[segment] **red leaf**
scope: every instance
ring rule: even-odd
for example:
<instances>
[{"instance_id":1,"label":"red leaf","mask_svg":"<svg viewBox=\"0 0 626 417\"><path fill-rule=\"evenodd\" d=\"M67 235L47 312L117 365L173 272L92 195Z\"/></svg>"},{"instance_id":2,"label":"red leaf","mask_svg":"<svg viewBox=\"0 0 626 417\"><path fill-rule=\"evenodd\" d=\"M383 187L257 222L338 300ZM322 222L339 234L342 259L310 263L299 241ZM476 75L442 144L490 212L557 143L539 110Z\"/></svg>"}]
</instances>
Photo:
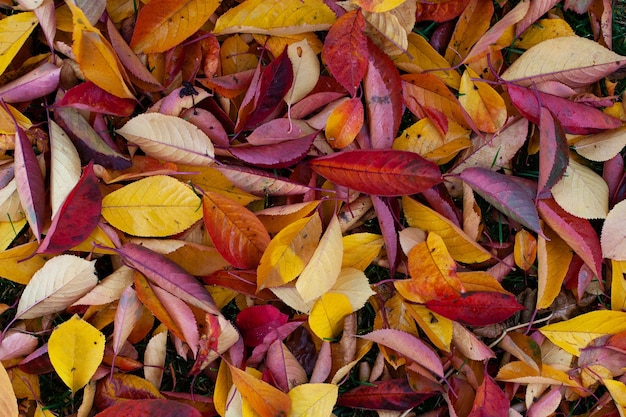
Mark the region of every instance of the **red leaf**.
<instances>
[{"instance_id":1,"label":"red leaf","mask_svg":"<svg viewBox=\"0 0 626 417\"><path fill-rule=\"evenodd\" d=\"M202 78L196 79L204 86L215 91L226 98L234 98L245 92L249 87L253 79L255 71L254 69L239 72L239 73L210 78Z\"/></svg>"},{"instance_id":2,"label":"red leaf","mask_svg":"<svg viewBox=\"0 0 626 417\"><path fill-rule=\"evenodd\" d=\"M374 410L390 410L403 411L417 406L427 399L431 397L437 392L435 386L430 389L425 387L423 390L417 391L411 387L405 378L398 378L374 383L373 385L363 385L348 391L340 395L336 405L354 408Z\"/></svg>"},{"instance_id":3,"label":"red leaf","mask_svg":"<svg viewBox=\"0 0 626 417\"><path fill-rule=\"evenodd\" d=\"M448 0L441 2L418 2L416 12L416 21L419 22L426 21L445 22L455 18L461 14L468 4L470 0Z\"/></svg>"},{"instance_id":4,"label":"red leaf","mask_svg":"<svg viewBox=\"0 0 626 417\"><path fill-rule=\"evenodd\" d=\"M124 117L129 116L133 113L136 103L134 99L120 98L102 89L89 80L68 90L62 98L56 105L62 107L70 107L78 109L87 110L92 112L109 114Z\"/></svg>"},{"instance_id":5,"label":"red leaf","mask_svg":"<svg viewBox=\"0 0 626 417\"><path fill-rule=\"evenodd\" d=\"M569 153L567 141L563 129L547 109L541 107L540 114L540 142L541 150L539 153L540 160L539 165L538 198L541 196L550 196L549 191L561 178L565 172L568 165L569 157Z\"/></svg>"},{"instance_id":6,"label":"red leaf","mask_svg":"<svg viewBox=\"0 0 626 417\"><path fill-rule=\"evenodd\" d=\"M93 169L93 162L90 162L83 170L81 178L60 207L54 218L46 236L35 253L59 254L79 244L89 237L98 224L102 207L102 197L96 176Z\"/></svg>"},{"instance_id":7,"label":"red leaf","mask_svg":"<svg viewBox=\"0 0 626 417\"><path fill-rule=\"evenodd\" d=\"M394 196L416 194L437 184L442 181L441 173L437 165L412 152L392 150L356 150L352 151L345 151L318 158L311 162L312 169L334 183L365 193L384 196Z\"/></svg>"},{"instance_id":8,"label":"red leaf","mask_svg":"<svg viewBox=\"0 0 626 417\"><path fill-rule=\"evenodd\" d=\"M179 402L163 399L145 399L141 400L129 400L110 407L94 416L97 417L116 417L120 416L131 417L169 417L173 416L180 417L202 417L201 413L193 407Z\"/></svg>"},{"instance_id":9,"label":"red leaf","mask_svg":"<svg viewBox=\"0 0 626 417\"><path fill-rule=\"evenodd\" d=\"M364 90L371 142L371 147L386 149L391 147L397 135L402 116L402 83L399 72L392 60L373 43L368 41L368 64L364 82Z\"/></svg>"},{"instance_id":10,"label":"red leaf","mask_svg":"<svg viewBox=\"0 0 626 417\"><path fill-rule=\"evenodd\" d=\"M478 388L471 411L468 417L482 417L503 416L507 415L510 406L510 402L502 390L489 375L485 374L483 381Z\"/></svg>"},{"instance_id":11,"label":"red leaf","mask_svg":"<svg viewBox=\"0 0 626 417\"><path fill-rule=\"evenodd\" d=\"M432 311L452 320L468 325L485 326L501 322L507 319L516 312L525 308L517 302L514 296L508 294L495 292L480 292L468 292L461 294L461 297L451 300L434 300L428 301L425 305Z\"/></svg>"},{"instance_id":12,"label":"red leaf","mask_svg":"<svg viewBox=\"0 0 626 417\"><path fill-rule=\"evenodd\" d=\"M621 120L610 116L597 109L556 96L539 91L521 87L511 84L507 84L507 89L512 102L514 105L523 116L535 124L540 124L540 108L544 107L548 109L560 123L566 133L582 135L596 133L608 129L613 129L621 126Z\"/></svg>"},{"instance_id":13,"label":"red leaf","mask_svg":"<svg viewBox=\"0 0 626 417\"><path fill-rule=\"evenodd\" d=\"M228 148L232 155L244 162L261 167L274 168L283 168L288 167L300 161L305 157L318 133L315 132L301 138L264 145L245 145Z\"/></svg>"},{"instance_id":14,"label":"red leaf","mask_svg":"<svg viewBox=\"0 0 626 417\"><path fill-rule=\"evenodd\" d=\"M322 57L326 64L329 71L340 84L354 97L367 69L367 38L364 32L365 26L365 20L362 14L358 9L344 14L332 25L327 35L322 52Z\"/></svg>"},{"instance_id":15,"label":"red leaf","mask_svg":"<svg viewBox=\"0 0 626 417\"><path fill-rule=\"evenodd\" d=\"M158 399L162 397L156 387L143 378L130 374L114 373L111 377L103 378L97 382L95 399L94 403L96 407L101 410L132 400L137 400Z\"/></svg>"},{"instance_id":16,"label":"red leaf","mask_svg":"<svg viewBox=\"0 0 626 417\"><path fill-rule=\"evenodd\" d=\"M576 217L568 213L559 206L554 199L542 199L537 202L537 207L542 220L564 240L584 261L598 277L602 277L602 252L599 240L598 235L588 220Z\"/></svg>"},{"instance_id":17,"label":"red leaf","mask_svg":"<svg viewBox=\"0 0 626 417\"><path fill-rule=\"evenodd\" d=\"M277 308L270 305L248 307L238 314L235 321L236 326L241 332L244 344L248 346L254 347L262 343L265 335L277 328L285 324L289 319L288 315L281 313Z\"/></svg>"}]
</instances>

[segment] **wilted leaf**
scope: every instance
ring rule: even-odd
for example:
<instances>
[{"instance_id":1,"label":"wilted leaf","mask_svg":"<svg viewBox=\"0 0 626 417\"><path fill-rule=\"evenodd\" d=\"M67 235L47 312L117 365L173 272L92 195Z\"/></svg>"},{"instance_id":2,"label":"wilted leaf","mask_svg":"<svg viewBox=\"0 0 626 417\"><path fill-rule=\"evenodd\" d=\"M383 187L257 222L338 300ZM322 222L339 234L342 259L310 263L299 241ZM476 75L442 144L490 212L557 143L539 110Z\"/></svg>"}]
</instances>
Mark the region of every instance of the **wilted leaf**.
<instances>
[{"instance_id":1,"label":"wilted leaf","mask_svg":"<svg viewBox=\"0 0 626 417\"><path fill-rule=\"evenodd\" d=\"M306 39L293 43L288 46L287 53L293 67L294 80L291 89L286 93L285 100L289 106L299 101L311 92L317 83L320 76L320 64L317 55Z\"/></svg>"},{"instance_id":2,"label":"wilted leaf","mask_svg":"<svg viewBox=\"0 0 626 417\"><path fill-rule=\"evenodd\" d=\"M63 381L74 393L87 384L96 371L102 360L104 354L105 336L90 324L75 315L69 320L58 326L51 334L48 344L48 354L56 372Z\"/></svg>"},{"instance_id":3,"label":"wilted leaf","mask_svg":"<svg viewBox=\"0 0 626 417\"><path fill-rule=\"evenodd\" d=\"M4 366L0 362L0 406L4 411L8 417L18 417L19 415L17 397L16 399L15 393L12 386L11 381Z\"/></svg>"},{"instance_id":4,"label":"wilted leaf","mask_svg":"<svg viewBox=\"0 0 626 417\"><path fill-rule=\"evenodd\" d=\"M626 145L626 125L615 129L609 130L599 133L588 135L575 141L573 148L577 153L585 158L593 161L602 162L609 160L617 155Z\"/></svg>"}]
</instances>

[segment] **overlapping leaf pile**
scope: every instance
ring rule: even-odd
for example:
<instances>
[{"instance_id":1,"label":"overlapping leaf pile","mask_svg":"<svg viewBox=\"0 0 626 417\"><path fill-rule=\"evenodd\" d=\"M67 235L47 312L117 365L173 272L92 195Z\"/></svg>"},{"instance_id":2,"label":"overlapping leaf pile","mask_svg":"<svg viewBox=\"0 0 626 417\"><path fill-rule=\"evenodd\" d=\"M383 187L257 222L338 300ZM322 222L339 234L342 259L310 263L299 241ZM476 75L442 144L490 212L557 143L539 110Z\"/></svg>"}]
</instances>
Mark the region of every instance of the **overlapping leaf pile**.
<instances>
[{"instance_id":1,"label":"overlapping leaf pile","mask_svg":"<svg viewBox=\"0 0 626 417\"><path fill-rule=\"evenodd\" d=\"M625 109L616 94L615 75L626 59L611 50L611 2L508 1L464 0L421 2L414 0L245 0L239 3L213 0L66 0L4 0L0 32L0 276L24 287L15 305L2 304L4 326L0 339L0 409L7 415L54 415L41 400L40 378L53 372L73 394L82 392L75 415L282 416L325 416L361 408L397 416L427 401L422 411L461 416L625 415L626 403L626 254ZM174 353L189 364L189 375L211 380L210 389L164 390L162 380L181 378L169 364ZM578 37L563 17L563 8L591 16L597 41ZM413 30L427 27L426 37Z\"/></svg>"}]
</instances>

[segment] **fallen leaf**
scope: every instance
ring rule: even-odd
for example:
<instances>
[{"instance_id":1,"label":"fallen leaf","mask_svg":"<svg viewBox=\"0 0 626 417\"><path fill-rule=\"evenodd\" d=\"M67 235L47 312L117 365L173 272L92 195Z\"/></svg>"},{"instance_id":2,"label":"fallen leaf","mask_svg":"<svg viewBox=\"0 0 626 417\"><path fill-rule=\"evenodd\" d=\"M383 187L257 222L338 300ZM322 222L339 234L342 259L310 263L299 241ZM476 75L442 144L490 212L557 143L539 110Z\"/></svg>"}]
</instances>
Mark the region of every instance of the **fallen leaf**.
<instances>
[{"instance_id":1,"label":"fallen leaf","mask_svg":"<svg viewBox=\"0 0 626 417\"><path fill-rule=\"evenodd\" d=\"M449 300L445 299L441 300L435 299L429 301L425 303L426 307L439 314L450 319L464 324L473 325L484 326L501 322L505 320L518 311L525 308L516 301L514 296L497 292L482 292L465 292L458 298Z\"/></svg>"},{"instance_id":2,"label":"fallen leaf","mask_svg":"<svg viewBox=\"0 0 626 417\"><path fill-rule=\"evenodd\" d=\"M272 417L282 415L288 415L291 405L291 400L289 396L276 388L233 366L228 364L233 383L241 394L244 399L249 403L253 410L257 412L262 417Z\"/></svg>"},{"instance_id":3,"label":"fallen leaf","mask_svg":"<svg viewBox=\"0 0 626 417\"><path fill-rule=\"evenodd\" d=\"M626 260L626 237L624 234L623 220L626 213L626 202L622 201L614 206L609 212L602 227L601 240L602 254L604 258L616 260Z\"/></svg>"},{"instance_id":4,"label":"fallen leaf","mask_svg":"<svg viewBox=\"0 0 626 417\"><path fill-rule=\"evenodd\" d=\"M305 383L292 388L288 393L291 403L291 408L287 417L313 417L330 415L338 397L338 386L333 384L313 383Z\"/></svg>"},{"instance_id":5,"label":"fallen leaf","mask_svg":"<svg viewBox=\"0 0 626 417\"><path fill-rule=\"evenodd\" d=\"M608 211L609 190L607 184L602 177L586 166L570 158L568 166L560 180L552 188L552 195L556 202L569 213L577 217L588 219L606 218Z\"/></svg>"}]
</instances>

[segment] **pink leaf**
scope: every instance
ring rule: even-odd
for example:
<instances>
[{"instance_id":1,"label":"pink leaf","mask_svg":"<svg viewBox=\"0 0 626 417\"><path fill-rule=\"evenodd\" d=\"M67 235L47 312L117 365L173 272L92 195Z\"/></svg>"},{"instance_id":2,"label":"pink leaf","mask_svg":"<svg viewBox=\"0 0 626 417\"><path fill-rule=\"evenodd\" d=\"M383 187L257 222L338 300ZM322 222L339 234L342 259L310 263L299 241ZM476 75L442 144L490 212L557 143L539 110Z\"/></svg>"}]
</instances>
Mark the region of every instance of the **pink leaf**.
<instances>
[{"instance_id":1,"label":"pink leaf","mask_svg":"<svg viewBox=\"0 0 626 417\"><path fill-rule=\"evenodd\" d=\"M95 415L95 417L117 417L121 416L134 417L169 417L173 416L182 417L202 417L202 414L192 406L176 401L164 399L143 399L139 400L131 399L116 404Z\"/></svg>"},{"instance_id":2,"label":"pink leaf","mask_svg":"<svg viewBox=\"0 0 626 417\"><path fill-rule=\"evenodd\" d=\"M304 158L308 152L318 132L315 132L306 136L296 139L290 140L264 145L254 146L256 145L245 145L228 148L232 155L246 163L260 167L275 168L283 168L288 167L298 162Z\"/></svg>"},{"instance_id":3,"label":"pink leaf","mask_svg":"<svg viewBox=\"0 0 626 417\"><path fill-rule=\"evenodd\" d=\"M51 63L47 62L39 67L17 79L0 87L0 99L7 103L26 102L49 94L57 89L60 77L61 68Z\"/></svg>"},{"instance_id":4,"label":"pink leaf","mask_svg":"<svg viewBox=\"0 0 626 417\"><path fill-rule=\"evenodd\" d=\"M394 276L394 275L398 260L398 235L393 214L387 202L386 202L378 196L372 195L371 198L383 236L385 247L390 268L390 276Z\"/></svg>"},{"instance_id":5,"label":"pink leaf","mask_svg":"<svg viewBox=\"0 0 626 417\"><path fill-rule=\"evenodd\" d=\"M482 326L499 323L507 319L516 312L525 308L517 302L514 296L508 294L496 292L486 292L480 291L462 293L461 297L449 300L433 300L429 301L425 304L427 308L447 318L464 324Z\"/></svg>"},{"instance_id":6,"label":"pink leaf","mask_svg":"<svg viewBox=\"0 0 626 417\"><path fill-rule=\"evenodd\" d=\"M65 200L57 212L54 218L46 236L36 252L56 254L61 253L79 244L89 237L98 224L102 207L102 198L97 178L93 170L93 162L90 162L83 170L82 176Z\"/></svg>"},{"instance_id":7,"label":"pink leaf","mask_svg":"<svg viewBox=\"0 0 626 417\"><path fill-rule=\"evenodd\" d=\"M130 286L125 289L120 298L118 304L115 314L113 336L113 362L115 362L115 358L120 352L129 335L142 315L143 306L139 300L134 290Z\"/></svg>"}]
</instances>

